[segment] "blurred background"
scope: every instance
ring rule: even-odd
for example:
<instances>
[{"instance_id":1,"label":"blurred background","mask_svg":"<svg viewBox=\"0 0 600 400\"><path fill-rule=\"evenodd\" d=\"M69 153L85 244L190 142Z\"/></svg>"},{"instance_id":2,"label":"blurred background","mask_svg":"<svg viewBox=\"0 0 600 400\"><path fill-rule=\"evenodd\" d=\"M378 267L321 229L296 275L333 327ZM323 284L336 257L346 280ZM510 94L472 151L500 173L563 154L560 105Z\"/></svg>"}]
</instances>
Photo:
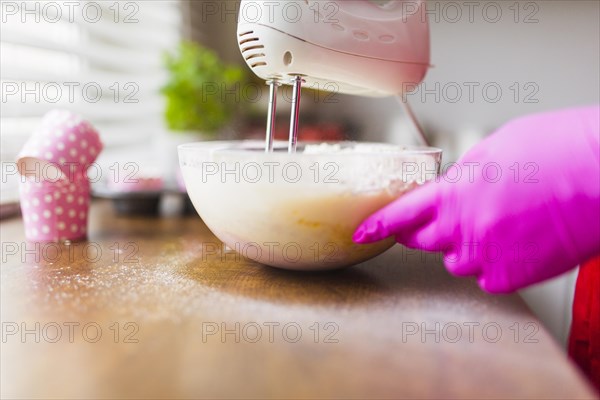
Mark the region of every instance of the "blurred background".
<instances>
[{"instance_id":1,"label":"blurred background","mask_svg":"<svg viewBox=\"0 0 600 400\"><path fill-rule=\"evenodd\" d=\"M238 7L237 0L209 1L172 1L26 2L2 1L1 62L2 100L0 118L3 205L17 201L16 176L10 173L17 153L46 112L57 107L73 110L91 121L100 132L106 148L98 162L105 168L134 161L142 174L162 176L166 183L174 180L177 167L176 144L200 139L261 137L265 131L267 88L251 75L239 53L235 36ZM433 145L443 149L445 163L456 160L464 151L509 119L534 112L599 102L600 85L599 30L600 1L552 1L470 2L429 1L427 7L431 30L432 66L422 86L406 96ZM302 103L301 139L353 139L408 144L417 143L413 128L394 99L369 99L305 90ZM218 59L212 75L198 77L210 92L203 102L218 108L222 102L230 105L210 127L186 122L186 116L168 114L167 102L174 101L172 89L182 91L173 83L185 78L191 67L213 61L211 49ZM575 271L556 280L522 291L522 295L559 341L565 343L568 332ZM290 95L280 97L278 131L286 132ZM189 41L201 44L184 57L180 42ZM231 73L226 87L212 85L225 70ZM172 54L170 65L166 54Z\"/></svg>"}]
</instances>

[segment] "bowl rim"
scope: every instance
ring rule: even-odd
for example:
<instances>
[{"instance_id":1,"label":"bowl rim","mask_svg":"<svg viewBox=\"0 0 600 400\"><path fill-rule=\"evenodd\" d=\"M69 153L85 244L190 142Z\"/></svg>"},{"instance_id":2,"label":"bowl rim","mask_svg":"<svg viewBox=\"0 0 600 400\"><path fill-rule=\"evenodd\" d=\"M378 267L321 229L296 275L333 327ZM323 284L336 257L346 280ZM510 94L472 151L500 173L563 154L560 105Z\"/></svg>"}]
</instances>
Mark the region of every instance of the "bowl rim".
<instances>
[{"instance_id":1,"label":"bowl rim","mask_svg":"<svg viewBox=\"0 0 600 400\"><path fill-rule=\"evenodd\" d=\"M430 146L406 145L391 144L383 142L359 141L299 141L297 146L326 144L331 145L341 144L348 145L368 145L386 147L391 151L374 152L369 151L335 152L299 153L289 153L286 151L277 151L269 153L259 150L264 148L264 140L217 140L196 142L181 144L177 146L179 152L183 151L187 152L196 151L225 154L233 154L258 156L262 154L265 157L291 157L295 158L318 157L344 157L367 156L379 157L386 156L399 156L426 155L439 156L443 153L442 149ZM287 149L287 141L274 141L274 148ZM243 145L252 146L247 148L233 147L231 146L245 146Z\"/></svg>"}]
</instances>

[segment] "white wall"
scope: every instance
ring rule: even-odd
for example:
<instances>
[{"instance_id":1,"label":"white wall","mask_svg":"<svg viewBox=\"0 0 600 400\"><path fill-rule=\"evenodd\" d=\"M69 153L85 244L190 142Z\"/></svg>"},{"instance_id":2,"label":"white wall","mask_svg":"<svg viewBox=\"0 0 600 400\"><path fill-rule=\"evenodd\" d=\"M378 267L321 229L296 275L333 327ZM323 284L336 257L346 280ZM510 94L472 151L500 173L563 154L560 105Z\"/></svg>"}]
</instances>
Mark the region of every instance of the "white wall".
<instances>
[{"instance_id":1,"label":"white wall","mask_svg":"<svg viewBox=\"0 0 600 400\"><path fill-rule=\"evenodd\" d=\"M442 89L447 84L447 96L440 94L440 101L436 102L433 93L422 98L423 90L407 97L422 123L444 143L450 142L447 138L461 142L460 134L466 130L487 133L511 118L539 111L598 102L600 89L600 30L599 25L600 1L535 1L539 9L535 14L538 23L514 23L514 12L510 8L514 1L474 2L480 5L475 11L473 22L469 22L468 7L460 7L464 14L456 23L451 22L450 7L444 15L443 8L446 3L463 4L463 1L451 2L429 1L429 8L433 10L438 6L440 18L439 22L435 21L435 15L430 15L432 67L421 87L431 91L439 84ZM368 99L345 97L339 107L327 107L328 112L359 118L366 128L365 138L377 140L394 139L394 132L389 132L388 127L398 125L394 120L403 116L394 99ZM484 20L481 10L489 3L499 4L504 15L498 23L491 23ZM482 87L488 83L497 83L504 93L497 103L492 103L483 98ZM524 90L523 85L530 82L540 90L534 97L539 103L525 103L525 95L533 90ZM457 103L450 102L455 92L450 90L455 83L464 88L463 96ZM481 85L474 91L473 102L469 102L468 89L464 82L475 82ZM516 81L522 86L519 101L515 103L511 86ZM524 9L529 2L521 1L521 21L532 9ZM489 95L494 95L490 87ZM492 8L488 8L490 16Z\"/></svg>"}]
</instances>

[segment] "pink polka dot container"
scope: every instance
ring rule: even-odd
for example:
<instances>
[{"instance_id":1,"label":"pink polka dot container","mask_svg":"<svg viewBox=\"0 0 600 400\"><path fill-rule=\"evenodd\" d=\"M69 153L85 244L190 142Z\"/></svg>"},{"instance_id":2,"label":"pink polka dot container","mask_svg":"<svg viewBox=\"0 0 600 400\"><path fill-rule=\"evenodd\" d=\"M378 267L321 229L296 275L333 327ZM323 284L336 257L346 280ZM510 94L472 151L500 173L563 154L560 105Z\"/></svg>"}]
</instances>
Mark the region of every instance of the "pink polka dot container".
<instances>
[{"instance_id":1,"label":"pink polka dot container","mask_svg":"<svg viewBox=\"0 0 600 400\"><path fill-rule=\"evenodd\" d=\"M86 173L88 168L96 159L103 146L98 133L91 124L75 114L62 110L54 110L45 115L40 125L24 146L17 159L17 165L21 178L19 191L26 236L29 241L72 241L85 239L87 235L87 224L90 199L90 183Z\"/></svg>"}]
</instances>

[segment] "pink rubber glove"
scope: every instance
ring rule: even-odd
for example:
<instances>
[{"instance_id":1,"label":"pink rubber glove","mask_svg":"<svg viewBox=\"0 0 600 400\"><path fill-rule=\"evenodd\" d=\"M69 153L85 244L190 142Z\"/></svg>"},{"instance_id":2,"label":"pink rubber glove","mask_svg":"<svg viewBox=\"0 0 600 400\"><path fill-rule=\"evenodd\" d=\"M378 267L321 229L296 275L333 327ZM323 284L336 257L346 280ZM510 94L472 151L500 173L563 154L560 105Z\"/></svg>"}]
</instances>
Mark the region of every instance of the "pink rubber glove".
<instances>
[{"instance_id":1,"label":"pink rubber glove","mask_svg":"<svg viewBox=\"0 0 600 400\"><path fill-rule=\"evenodd\" d=\"M559 275L600 252L600 108L596 106L534 115L512 121L474 147L456 164L449 168L443 176L409 193L367 218L354 233L354 242L367 243L394 235L397 241L409 247L430 251L443 251L446 268L457 276L476 276L483 290L496 293L507 292Z\"/></svg>"}]
</instances>

